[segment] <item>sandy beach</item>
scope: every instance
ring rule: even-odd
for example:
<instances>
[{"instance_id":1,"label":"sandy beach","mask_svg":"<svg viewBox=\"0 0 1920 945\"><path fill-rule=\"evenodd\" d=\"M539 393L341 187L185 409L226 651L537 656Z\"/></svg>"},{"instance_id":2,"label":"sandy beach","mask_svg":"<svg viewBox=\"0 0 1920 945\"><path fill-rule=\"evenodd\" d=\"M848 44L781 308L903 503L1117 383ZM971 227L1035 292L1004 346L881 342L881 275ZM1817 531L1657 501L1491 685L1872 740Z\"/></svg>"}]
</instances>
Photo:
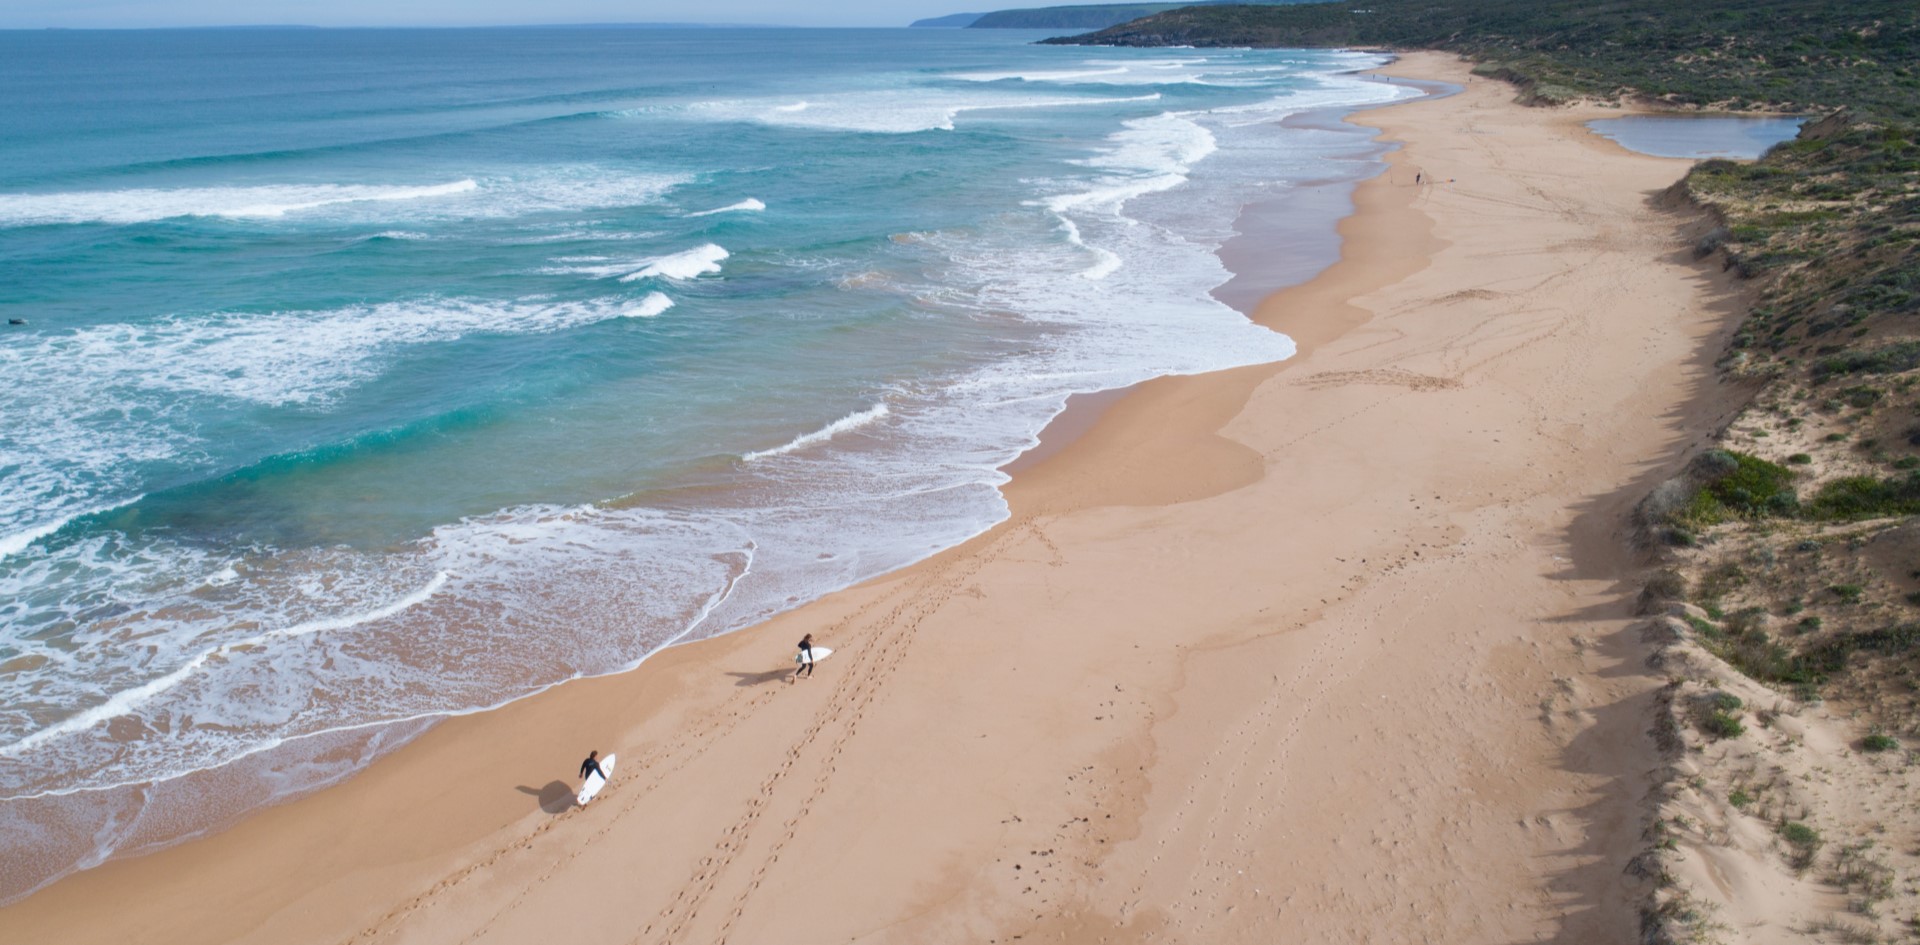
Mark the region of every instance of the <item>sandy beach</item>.
<instances>
[{"instance_id":1,"label":"sandy beach","mask_svg":"<svg viewBox=\"0 0 1920 945\"><path fill-rule=\"evenodd\" d=\"M219 835L84 871L0 911L0 942L1007 942L1626 942L1636 935L1639 887L1623 867L1640 845L1649 772L1661 764L1646 733L1659 683L1629 622L1637 586L1623 515L1731 406L1711 367L1740 306L1735 287L1689 258L1685 215L1655 205L1688 162L1636 156L1581 127L1601 110L1530 110L1447 55L1411 54L1388 73L1464 85L1464 92L1355 116L1399 145L1387 173L1359 187L1336 266L1260 305L1260 321L1295 338L1300 354L1282 364L1149 383L1110 403L1071 441L1016 471L1011 520L963 546L740 633L667 651L632 673L569 684L504 709L449 721L340 786L254 815ZM572 806L573 772L588 749L619 753L618 777L589 808ZM836 652L811 679L786 682L792 644L807 632Z\"/></svg>"}]
</instances>

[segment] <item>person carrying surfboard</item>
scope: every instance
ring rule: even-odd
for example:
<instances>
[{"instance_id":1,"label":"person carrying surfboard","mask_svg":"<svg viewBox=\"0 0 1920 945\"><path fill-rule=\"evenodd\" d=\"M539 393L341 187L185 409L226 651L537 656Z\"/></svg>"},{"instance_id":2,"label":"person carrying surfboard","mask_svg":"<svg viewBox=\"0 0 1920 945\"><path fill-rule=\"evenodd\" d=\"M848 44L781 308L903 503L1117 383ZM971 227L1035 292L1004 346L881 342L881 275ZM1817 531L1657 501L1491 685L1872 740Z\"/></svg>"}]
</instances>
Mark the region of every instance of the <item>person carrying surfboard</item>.
<instances>
[{"instance_id":1,"label":"person carrying surfboard","mask_svg":"<svg viewBox=\"0 0 1920 945\"><path fill-rule=\"evenodd\" d=\"M808 632L798 644L799 652L797 659L798 664L789 679L790 683L801 676L803 671L810 678L814 663L812 640L812 635Z\"/></svg>"},{"instance_id":2,"label":"person carrying surfboard","mask_svg":"<svg viewBox=\"0 0 1920 945\"><path fill-rule=\"evenodd\" d=\"M579 775L583 781L593 774L599 774L603 780L610 780L600 765L597 759L598 751L593 749L585 760L581 763Z\"/></svg>"}]
</instances>

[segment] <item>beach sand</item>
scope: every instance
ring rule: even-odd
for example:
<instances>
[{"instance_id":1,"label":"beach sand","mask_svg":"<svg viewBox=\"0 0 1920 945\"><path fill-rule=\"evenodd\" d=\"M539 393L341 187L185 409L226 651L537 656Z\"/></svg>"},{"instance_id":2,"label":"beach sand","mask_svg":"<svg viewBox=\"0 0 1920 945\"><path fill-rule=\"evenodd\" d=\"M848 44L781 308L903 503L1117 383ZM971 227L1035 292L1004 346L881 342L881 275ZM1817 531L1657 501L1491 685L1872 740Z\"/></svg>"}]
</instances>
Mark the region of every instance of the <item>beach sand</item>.
<instances>
[{"instance_id":1,"label":"beach sand","mask_svg":"<svg viewBox=\"0 0 1920 945\"><path fill-rule=\"evenodd\" d=\"M1733 286L1689 261L1682 217L1652 202L1688 165L1634 155L1580 128L1595 110L1531 110L1445 55L1411 54L1391 74L1463 83L1464 93L1357 115L1402 145L1387 174L1360 187L1335 267L1262 303L1258 317L1299 341L1300 355L1283 364L1149 383L1101 407L1088 429L1015 475L1011 520L961 547L735 635L667 651L630 674L570 684L500 710L449 721L340 786L258 813L214 837L74 875L0 913L4 942L1007 942L1496 942L1633 940L1639 889L1623 867L1641 842L1654 679L1628 626L1634 575L1623 515L1732 404L1711 367L1741 304ZM619 777L589 808L570 808L574 769L589 748L620 753ZM806 631L836 652L811 679L786 683L793 643Z\"/></svg>"}]
</instances>

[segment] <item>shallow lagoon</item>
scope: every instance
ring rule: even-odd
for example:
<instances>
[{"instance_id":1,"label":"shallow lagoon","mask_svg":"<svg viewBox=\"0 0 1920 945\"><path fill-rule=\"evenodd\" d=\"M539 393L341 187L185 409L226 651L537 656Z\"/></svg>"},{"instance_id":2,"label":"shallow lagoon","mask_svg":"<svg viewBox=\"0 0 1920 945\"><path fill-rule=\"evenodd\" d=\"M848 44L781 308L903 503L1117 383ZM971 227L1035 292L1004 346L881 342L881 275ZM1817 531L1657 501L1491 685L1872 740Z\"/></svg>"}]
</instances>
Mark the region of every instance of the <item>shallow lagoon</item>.
<instances>
[{"instance_id":1,"label":"shallow lagoon","mask_svg":"<svg viewBox=\"0 0 1920 945\"><path fill-rule=\"evenodd\" d=\"M1676 116L1632 116L1588 121L1587 127L1633 151L1659 157L1694 159L1721 158L1756 159L1775 144L1794 138L1806 118L1796 117Z\"/></svg>"}]
</instances>

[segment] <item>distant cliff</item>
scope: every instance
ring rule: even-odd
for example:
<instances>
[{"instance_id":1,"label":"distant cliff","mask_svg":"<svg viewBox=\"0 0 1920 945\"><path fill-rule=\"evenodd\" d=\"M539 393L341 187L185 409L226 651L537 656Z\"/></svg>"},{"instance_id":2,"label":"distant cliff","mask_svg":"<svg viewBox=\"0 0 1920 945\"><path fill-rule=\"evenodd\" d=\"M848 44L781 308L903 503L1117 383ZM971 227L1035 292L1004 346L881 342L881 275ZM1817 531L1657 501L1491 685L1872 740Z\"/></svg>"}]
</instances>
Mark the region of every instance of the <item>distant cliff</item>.
<instances>
[{"instance_id":1,"label":"distant cliff","mask_svg":"<svg viewBox=\"0 0 1920 945\"><path fill-rule=\"evenodd\" d=\"M1078 29L1097 30L1175 9L1185 5L1178 3L1118 4L1047 7L996 11L982 15L971 24L971 28L1042 29Z\"/></svg>"},{"instance_id":2,"label":"distant cliff","mask_svg":"<svg viewBox=\"0 0 1920 945\"><path fill-rule=\"evenodd\" d=\"M1197 2L1127 3L1056 6L1002 10L986 13L961 13L915 21L909 26L919 28L971 28L1100 30L1142 18L1195 5L1205 6L1248 2L1248 0L1197 0ZM1292 4L1314 0L1250 0L1257 5Z\"/></svg>"},{"instance_id":3,"label":"distant cliff","mask_svg":"<svg viewBox=\"0 0 1920 945\"><path fill-rule=\"evenodd\" d=\"M969 27L986 14L978 13L958 13L943 16L916 20L909 24L909 28L964 28Z\"/></svg>"}]
</instances>

